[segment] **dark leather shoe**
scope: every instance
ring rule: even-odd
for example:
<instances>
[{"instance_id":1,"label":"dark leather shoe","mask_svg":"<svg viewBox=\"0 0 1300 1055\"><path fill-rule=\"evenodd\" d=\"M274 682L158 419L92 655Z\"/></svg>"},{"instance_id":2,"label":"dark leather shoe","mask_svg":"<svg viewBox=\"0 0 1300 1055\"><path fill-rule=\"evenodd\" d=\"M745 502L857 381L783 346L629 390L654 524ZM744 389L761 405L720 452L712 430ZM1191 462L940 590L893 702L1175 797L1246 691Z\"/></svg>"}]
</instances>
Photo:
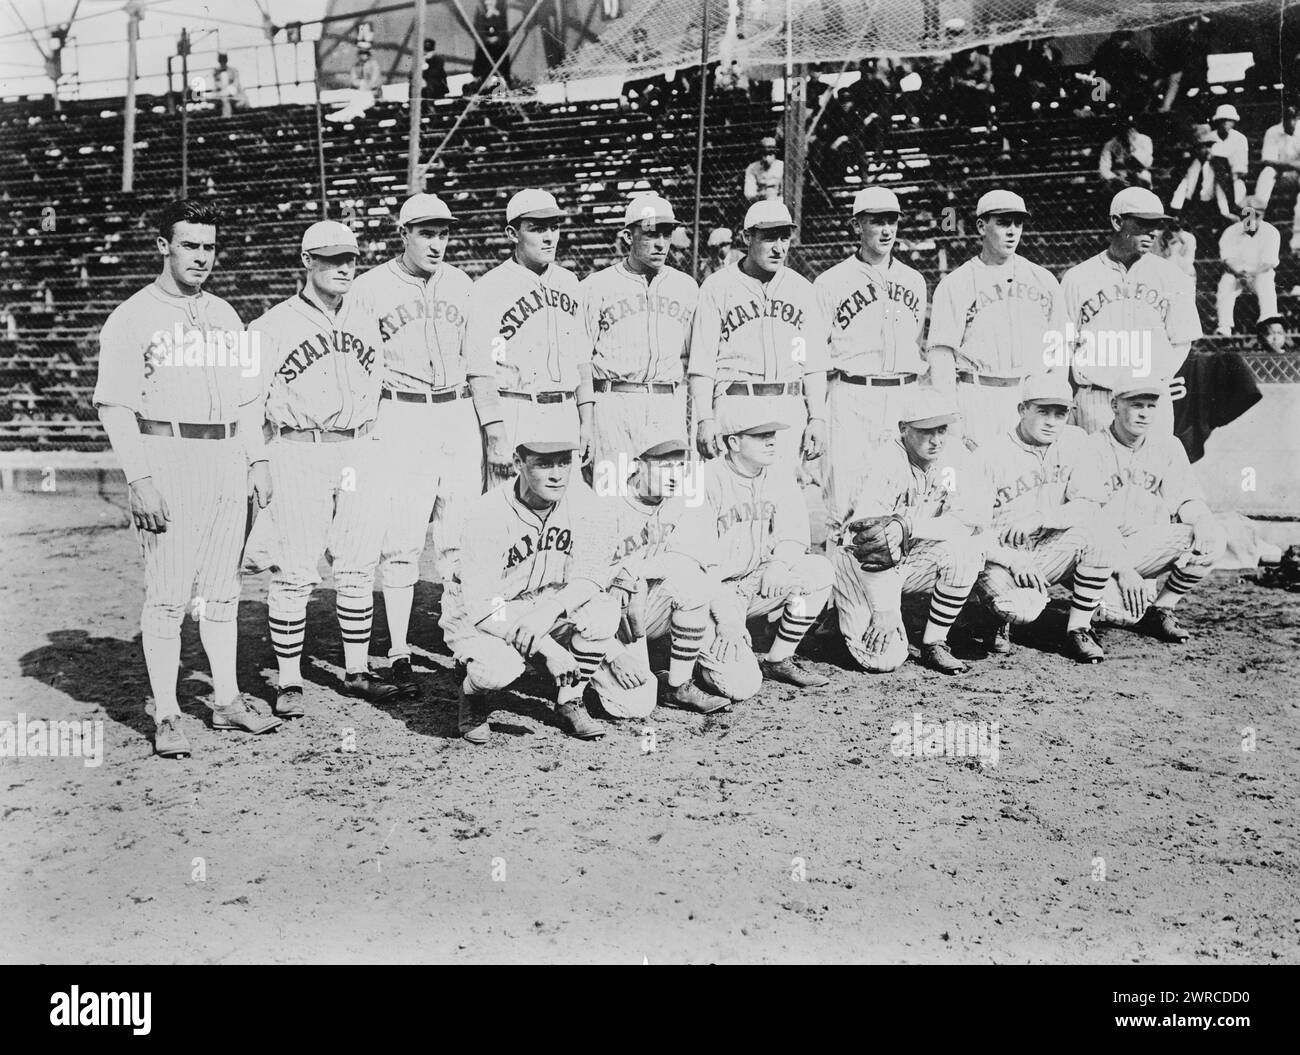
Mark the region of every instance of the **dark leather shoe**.
<instances>
[{"instance_id":1,"label":"dark leather shoe","mask_svg":"<svg viewBox=\"0 0 1300 1055\"><path fill-rule=\"evenodd\" d=\"M993 636L988 642L988 646L990 653L998 655L1008 655L1012 652L1011 629L1011 621L1004 621L999 624Z\"/></svg>"},{"instance_id":2,"label":"dark leather shoe","mask_svg":"<svg viewBox=\"0 0 1300 1055\"><path fill-rule=\"evenodd\" d=\"M468 742L477 745L486 744L490 738L490 730L488 722L490 711L484 698L476 696L471 698L465 694L462 688L457 687L459 710L458 717L458 730L462 738Z\"/></svg>"},{"instance_id":3,"label":"dark leather shoe","mask_svg":"<svg viewBox=\"0 0 1300 1055\"><path fill-rule=\"evenodd\" d=\"M924 665L946 675L955 675L967 672L968 666L953 655L946 640L920 645L920 657Z\"/></svg>"},{"instance_id":4,"label":"dark leather shoe","mask_svg":"<svg viewBox=\"0 0 1300 1055\"><path fill-rule=\"evenodd\" d=\"M399 687L384 680L371 672L362 672L345 675L344 692L375 702L380 702L395 699L402 693Z\"/></svg>"},{"instance_id":5,"label":"dark leather shoe","mask_svg":"<svg viewBox=\"0 0 1300 1055\"><path fill-rule=\"evenodd\" d=\"M402 657L393 661L389 669L389 680L396 685L404 698L413 699L418 698L421 691L420 686L414 675L410 658Z\"/></svg>"},{"instance_id":6,"label":"dark leather shoe","mask_svg":"<svg viewBox=\"0 0 1300 1055\"><path fill-rule=\"evenodd\" d=\"M689 681L678 687L669 686L666 680L661 680L659 687L659 703L663 706L685 710L701 714L709 714L727 708L733 701L727 697L708 692Z\"/></svg>"},{"instance_id":7,"label":"dark leather shoe","mask_svg":"<svg viewBox=\"0 0 1300 1055\"><path fill-rule=\"evenodd\" d=\"M1098 663L1105 659L1105 654L1090 628L1067 631L1064 653L1079 662L1091 664Z\"/></svg>"},{"instance_id":8,"label":"dark leather shoe","mask_svg":"<svg viewBox=\"0 0 1300 1055\"><path fill-rule=\"evenodd\" d=\"M1153 605L1149 608L1138 625L1141 629L1160 640L1171 643L1183 643L1190 639L1190 633L1179 624L1176 614L1172 609Z\"/></svg>"},{"instance_id":9,"label":"dark leather shoe","mask_svg":"<svg viewBox=\"0 0 1300 1055\"><path fill-rule=\"evenodd\" d=\"M279 690L274 707L274 713L278 716L284 718L302 718L306 712L303 688L297 685L291 685Z\"/></svg>"},{"instance_id":10,"label":"dark leather shoe","mask_svg":"<svg viewBox=\"0 0 1300 1055\"><path fill-rule=\"evenodd\" d=\"M803 688L823 687L830 684L830 680L822 675L798 667L792 657L780 661L760 660L760 668L764 678Z\"/></svg>"},{"instance_id":11,"label":"dark leather shoe","mask_svg":"<svg viewBox=\"0 0 1300 1055\"><path fill-rule=\"evenodd\" d=\"M602 726L588 715L583 703L579 700L568 704L557 705L556 712L563 729L576 738L584 740L593 740L604 736L605 732Z\"/></svg>"}]
</instances>

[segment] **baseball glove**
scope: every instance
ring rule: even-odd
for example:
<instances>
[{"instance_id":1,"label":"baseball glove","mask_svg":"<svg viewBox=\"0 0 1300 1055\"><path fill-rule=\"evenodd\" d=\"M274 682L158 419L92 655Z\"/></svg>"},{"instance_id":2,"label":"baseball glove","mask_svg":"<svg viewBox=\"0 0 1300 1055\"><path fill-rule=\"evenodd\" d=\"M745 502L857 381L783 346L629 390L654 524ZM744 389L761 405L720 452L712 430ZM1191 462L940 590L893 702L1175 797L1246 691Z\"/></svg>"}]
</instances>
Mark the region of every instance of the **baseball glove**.
<instances>
[{"instance_id":1,"label":"baseball glove","mask_svg":"<svg viewBox=\"0 0 1300 1055\"><path fill-rule=\"evenodd\" d=\"M846 528L844 545L864 571L873 572L882 571L896 566L909 552L911 545L910 529L905 518L897 514L865 518L851 521Z\"/></svg>"}]
</instances>

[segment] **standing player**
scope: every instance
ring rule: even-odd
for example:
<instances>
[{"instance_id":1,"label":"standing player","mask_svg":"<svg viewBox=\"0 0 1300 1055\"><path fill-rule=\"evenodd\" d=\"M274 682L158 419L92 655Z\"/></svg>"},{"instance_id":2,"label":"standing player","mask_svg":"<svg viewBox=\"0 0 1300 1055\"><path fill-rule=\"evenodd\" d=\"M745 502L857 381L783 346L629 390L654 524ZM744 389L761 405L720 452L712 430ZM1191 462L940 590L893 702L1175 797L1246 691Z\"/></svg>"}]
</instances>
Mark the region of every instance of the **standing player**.
<instances>
[{"instance_id":1,"label":"standing player","mask_svg":"<svg viewBox=\"0 0 1300 1055\"><path fill-rule=\"evenodd\" d=\"M533 410L520 417L516 433L520 441L514 456L517 477L503 482L471 504L464 521L463 544L456 574L445 590L440 624L463 677L459 689L459 732L468 743L483 744L490 738L488 693L508 688L525 670L525 660L539 658L557 685L556 711L563 729L578 739L591 740L605 735L600 724L591 719L583 705L584 689L612 646L620 617L620 603L606 591L613 532L604 505L573 471L573 456L578 444L575 422Z\"/></svg>"},{"instance_id":2,"label":"standing player","mask_svg":"<svg viewBox=\"0 0 1300 1055\"><path fill-rule=\"evenodd\" d=\"M848 525L843 541L831 551L835 575L834 594L840 628L852 657L868 671L895 671L909 656L901 609L902 594L930 594L929 614L919 651L924 664L948 676L966 672L967 666L951 654L947 641L949 630L967 600L984 563L983 540L974 536L988 525L991 505L982 473L961 443L952 443L951 427L959 420L950 396L919 388L899 415L897 440L875 452L849 502L836 513L836 522ZM883 560L884 567L863 567L852 545L853 526L866 518L894 518L902 520L895 530L911 544L900 545L901 561Z\"/></svg>"},{"instance_id":3,"label":"standing player","mask_svg":"<svg viewBox=\"0 0 1300 1055\"><path fill-rule=\"evenodd\" d=\"M1071 577L1071 600L1064 653L1082 663L1096 663L1106 658L1090 627L1102 591L1111 575L1118 540L1100 515L1105 496L1099 460L1088 446L1084 432L1065 423L1073 401L1064 370L1029 375L1022 387L1019 423L980 453L993 494L992 532L986 546L987 563L976 584L976 595L999 622L990 648L999 655L1011 652L1010 625L1034 622L1046 607L1048 586Z\"/></svg>"},{"instance_id":4,"label":"standing player","mask_svg":"<svg viewBox=\"0 0 1300 1055\"><path fill-rule=\"evenodd\" d=\"M114 309L101 330L97 385L92 399L128 482L132 516L144 560L145 596L141 619L141 639L154 702L155 752L165 758L188 756L191 748L182 730L176 688L181 649L180 626L196 587L195 615L213 678L213 728L263 733L280 726L262 702L239 693L236 676L237 609L240 592L239 567L249 481L264 508L273 491L262 443L257 362L245 371L235 353L243 325L231 305L202 289L215 264L219 214L210 204L181 200L166 205L159 217L157 248L163 259L160 276ZM201 347L202 361L194 364L186 350Z\"/></svg>"},{"instance_id":5,"label":"standing player","mask_svg":"<svg viewBox=\"0 0 1300 1055\"><path fill-rule=\"evenodd\" d=\"M589 459L593 427L590 349L579 282L573 273L555 262L562 213L552 195L542 190L530 189L517 192L506 205L506 234L513 246L511 257L479 278L472 287L466 341L466 360L475 406L484 431L489 485L514 471L513 457L519 418L530 404L543 416L556 418L557 429L570 419L580 435L580 460Z\"/></svg>"},{"instance_id":6,"label":"standing player","mask_svg":"<svg viewBox=\"0 0 1300 1055\"><path fill-rule=\"evenodd\" d=\"M369 302L378 316L385 356L376 435L381 468L390 474L385 530L380 559L386 616L390 635L390 679L410 698L419 692L411 667L408 634L414 591L431 515L440 576L444 582L451 576L454 538L447 528L455 513L483 492L482 440L467 383L463 345L471 281L463 271L444 259L454 218L445 203L433 194L415 194L402 205L397 222L404 249L400 255L356 278L351 294Z\"/></svg>"},{"instance_id":7,"label":"standing player","mask_svg":"<svg viewBox=\"0 0 1300 1055\"><path fill-rule=\"evenodd\" d=\"M760 668L765 677L803 688L825 686L829 679L798 666L793 654L823 608L831 591L832 569L826 557L809 553L810 535L806 503L791 468L778 460L777 433L790 427L783 421L764 420L762 407L752 400L735 400L720 425L727 454L700 468L704 505L715 526L718 565L713 571L728 589L711 607L717 628L717 646L702 654L701 665L710 674L714 656L731 656L750 646L744 623L748 618L783 610L775 640Z\"/></svg>"},{"instance_id":8,"label":"standing player","mask_svg":"<svg viewBox=\"0 0 1300 1055\"><path fill-rule=\"evenodd\" d=\"M811 283L785 265L793 234L793 219L783 202L765 199L749 207L744 222L746 258L711 275L702 285L692 332L688 370L698 450L708 459L728 452L718 418L739 413L747 420L780 421L793 432L779 444L778 461L794 471L800 457L816 458L822 455L826 438L825 395L827 360L827 330Z\"/></svg>"},{"instance_id":9,"label":"standing player","mask_svg":"<svg viewBox=\"0 0 1300 1055\"><path fill-rule=\"evenodd\" d=\"M1210 510L1181 443L1173 436L1151 431L1158 401L1169 398L1167 378L1130 382L1111 399L1114 419L1108 428L1088 437L1088 444L1102 466L1106 495L1104 511L1121 535L1120 558L1102 596L1100 618L1119 625L1134 625L1167 642L1182 643L1191 636L1178 622L1174 608L1188 592L1207 577L1226 548L1226 535ZM1156 578L1168 572L1163 589L1156 591Z\"/></svg>"},{"instance_id":10,"label":"standing player","mask_svg":"<svg viewBox=\"0 0 1300 1055\"><path fill-rule=\"evenodd\" d=\"M901 209L897 197L886 188L872 187L858 192L853 203L853 220L861 241L856 253L820 275L813 284L830 334L830 367L827 392L828 437L823 499L832 533L839 529L834 514L851 495L836 495L859 479L875 447L890 441L906 396L926 368L920 356L920 337L926 313L927 286L919 272L893 258Z\"/></svg>"},{"instance_id":11,"label":"standing player","mask_svg":"<svg viewBox=\"0 0 1300 1055\"><path fill-rule=\"evenodd\" d=\"M1110 204L1111 235L1107 249L1067 271L1061 281L1066 320L1074 338L1071 361L1072 378L1076 389L1076 422L1089 433L1105 430L1113 417L1110 401L1115 388L1154 376L1173 378L1187 357L1191 343L1202 335L1193 282L1170 261L1150 253L1156 231L1168 220L1159 197L1145 188L1129 187L1115 195ZM1173 433L1173 413L1170 399L1158 403L1155 428L1165 434ZM1171 399L1180 397L1184 389L1171 387Z\"/></svg>"},{"instance_id":12,"label":"standing player","mask_svg":"<svg viewBox=\"0 0 1300 1055\"><path fill-rule=\"evenodd\" d=\"M619 238L626 251L625 259L586 278L581 285L587 328L593 342L592 361L594 395L593 478L598 494L621 492L642 436L680 436L686 429L686 397L683 364L699 289L687 274L665 265L671 238L679 224L668 201L653 194L631 200L626 209Z\"/></svg>"},{"instance_id":13,"label":"standing player","mask_svg":"<svg viewBox=\"0 0 1300 1055\"><path fill-rule=\"evenodd\" d=\"M1055 278L1045 269L1017 254L1028 214L1023 198L1009 191L993 190L980 197L976 210L981 252L941 279L935 291L928 337L931 383L936 389L955 394L966 437L981 446L1000 436L1015 419L1021 384L1026 375L1046 368L1044 356L1054 334L1062 340L1061 290Z\"/></svg>"},{"instance_id":14,"label":"standing player","mask_svg":"<svg viewBox=\"0 0 1300 1055\"><path fill-rule=\"evenodd\" d=\"M308 277L303 291L277 304L250 326L265 346L270 380L264 412L275 436L269 448L276 495L272 504L273 572L268 592L270 635L280 669L276 713L289 718L304 715L301 663L308 601L320 578L317 564L328 549L334 567L337 615L343 639L346 693L378 701L393 697L402 690L369 672L368 655L373 613L373 579L388 511L383 500L388 490L372 431L377 413L383 369L383 340L373 308L351 291L358 249L354 234L345 224L325 220L311 225L303 235L300 255Z\"/></svg>"}]
</instances>

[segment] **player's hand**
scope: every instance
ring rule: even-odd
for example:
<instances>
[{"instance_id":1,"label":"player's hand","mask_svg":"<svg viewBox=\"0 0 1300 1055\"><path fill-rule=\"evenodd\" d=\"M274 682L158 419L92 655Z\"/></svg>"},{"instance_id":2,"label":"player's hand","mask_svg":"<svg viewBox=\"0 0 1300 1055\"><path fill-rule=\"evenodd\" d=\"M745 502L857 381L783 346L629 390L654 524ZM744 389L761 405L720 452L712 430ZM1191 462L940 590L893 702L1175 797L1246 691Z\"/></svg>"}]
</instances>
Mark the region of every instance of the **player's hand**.
<instances>
[{"instance_id":1,"label":"player's hand","mask_svg":"<svg viewBox=\"0 0 1300 1055\"><path fill-rule=\"evenodd\" d=\"M264 509L270 503L273 493L273 487L268 460L261 460L252 464L249 469L248 476L249 493L250 497L255 497L259 508Z\"/></svg>"},{"instance_id":2,"label":"player's hand","mask_svg":"<svg viewBox=\"0 0 1300 1055\"><path fill-rule=\"evenodd\" d=\"M1032 588L1043 592L1047 592L1047 585L1040 576L1030 555L1026 554L1015 556L1007 567L1017 587Z\"/></svg>"},{"instance_id":3,"label":"player's hand","mask_svg":"<svg viewBox=\"0 0 1300 1055\"><path fill-rule=\"evenodd\" d=\"M1040 513L1031 513L1007 526L999 537L1003 545L1018 547L1026 546L1031 542L1033 537L1043 526L1043 519Z\"/></svg>"},{"instance_id":4,"label":"player's hand","mask_svg":"<svg viewBox=\"0 0 1300 1055\"><path fill-rule=\"evenodd\" d=\"M637 688L645 684L651 676L650 671L636 658L624 649L609 659L609 669L618 685L622 688L628 690Z\"/></svg>"},{"instance_id":5,"label":"player's hand","mask_svg":"<svg viewBox=\"0 0 1300 1055\"><path fill-rule=\"evenodd\" d=\"M702 457L709 459L725 454L725 443L716 419L702 419L697 425L697 448Z\"/></svg>"},{"instance_id":6,"label":"player's hand","mask_svg":"<svg viewBox=\"0 0 1300 1055\"><path fill-rule=\"evenodd\" d=\"M863 636L863 648L868 653L882 653L889 647L894 636L904 637L905 632L900 611L896 610L873 612L871 621Z\"/></svg>"},{"instance_id":7,"label":"player's hand","mask_svg":"<svg viewBox=\"0 0 1300 1055\"><path fill-rule=\"evenodd\" d=\"M157 533L165 532L171 519L167 504L149 476L131 483L129 491L131 511L135 525L142 530Z\"/></svg>"},{"instance_id":8,"label":"player's hand","mask_svg":"<svg viewBox=\"0 0 1300 1055\"><path fill-rule=\"evenodd\" d=\"M792 590L792 574L790 569L773 561L768 563L761 577L758 593L761 598L769 598L788 595Z\"/></svg>"},{"instance_id":9,"label":"player's hand","mask_svg":"<svg viewBox=\"0 0 1300 1055\"><path fill-rule=\"evenodd\" d=\"M726 664L735 661L741 654L742 649L750 646L744 623L726 621L717 624L715 641L710 651L713 658L720 664Z\"/></svg>"},{"instance_id":10,"label":"player's hand","mask_svg":"<svg viewBox=\"0 0 1300 1055\"><path fill-rule=\"evenodd\" d=\"M1146 610L1148 593L1146 581L1134 569L1125 569L1114 573L1125 611L1130 618L1140 619Z\"/></svg>"},{"instance_id":11,"label":"player's hand","mask_svg":"<svg viewBox=\"0 0 1300 1055\"><path fill-rule=\"evenodd\" d=\"M801 452L804 458L814 460L820 457L825 452L826 428L826 422L819 418L810 418L802 436Z\"/></svg>"},{"instance_id":12,"label":"player's hand","mask_svg":"<svg viewBox=\"0 0 1300 1055\"><path fill-rule=\"evenodd\" d=\"M557 686L569 686L576 685L580 679L580 670L576 659L568 650L558 650L553 654L545 654L544 661L546 666Z\"/></svg>"},{"instance_id":13,"label":"player's hand","mask_svg":"<svg viewBox=\"0 0 1300 1055\"><path fill-rule=\"evenodd\" d=\"M513 452L509 446L504 425L498 421L484 427L486 457L488 465L489 487L494 480L507 479L514 473Z\"/></svg>"},{"instance_id":14,"label":"player's hand","mask_svg":"<svg viewBox=\"0 0 1300 1055\"><path fill-rule=\"evenodd\" d=\"M580 424L579 435L579 466L589 465L594 452L594 423L590 421L584 424Z\"/></svg>"},{"instance_id":15,"label":"player's hand","mask_svg":"<svg viewBox=\"0 0 1300 1055\"><path fill-rule=\"evenodd\" d=\"M1201 565L1212 563L1209 555L1218 549L1223 540L1217 524L1201 520L1194 524L1191 543L1193 558L1190 563ZM1197 557L1204 558L1197 561Z\"/></svg>"},{"instance_id":16,"label":"player's hand","mask_svg":"<svg viewBox=\"0 0 1300 1055\"><path fill-rule=\"evenodd\" d=\"M541 640L549 634L556 621L556 612L548 605L539 603L533 606L511 626L504 639L524 657L532 656Z\"/></svg>"}]
</instances>

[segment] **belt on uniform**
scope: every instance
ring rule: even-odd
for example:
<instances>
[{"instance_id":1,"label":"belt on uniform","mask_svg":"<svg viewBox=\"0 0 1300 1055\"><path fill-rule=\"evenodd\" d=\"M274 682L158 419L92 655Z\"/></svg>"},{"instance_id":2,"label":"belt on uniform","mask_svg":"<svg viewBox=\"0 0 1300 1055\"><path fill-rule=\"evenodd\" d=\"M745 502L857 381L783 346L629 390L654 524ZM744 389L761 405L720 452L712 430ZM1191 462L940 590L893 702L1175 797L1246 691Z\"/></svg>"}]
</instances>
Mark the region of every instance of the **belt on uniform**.
<instances>
[{"instance_id":1,"label":"belt on uniform","mask_svg":"<svg viewBox=\"0 0 1300 1055\"><path fill-rule=\"evenodd\" d=\"M956 376L957 380L964 383L995 387L1006 388L1019 386L1023 382L1023 377L997 377L965 371L957 371Z\"/></svg>"},{"instance_id":2,"label":"belt on uniform","mask_svg":"<svg viewBox=\"0 0 1300 1055\"><path fill-rule=\"evenodd\" d=\"M782 382L729 382L724 390L725 395L750 395L761 396L784 395L797 395L803 392L803 381Z\"/></svg>"},{"instance_id":3,"label":"belt on uniform","mask_svg":"<svg viewBox=\"0 0 1300 1055\"><path fill-rule=\"evenodd\" d=\"M839 380L849 384L891 387L898 387L916 382L919 376L915 373L908 372L890 376L872 376L852 375L838 369L834 369L829 372L830 378Z\"/></svg>"},{"instance_id":4,"label":"belt on uniform","mask_svg":"<svg viewBox=\"0 0 1300 1055\"><path fill-rule=\"evenodd\" d=\"M381 389L380 398L403 402L427 404L440 403L470 396L469 386L452 387L436 391L419 393L385 388Z\"/></svg>"},{"instance_id":5,"label":"belt on uniform","mask_svg":"<svg viewBox=\"0 0 1300 1055\"><path fill-rule=\"evenodd\" d=\"M372 420L355 429L306 429L282 427L278 430L281 438L297 442L313 442L320 443L341 442L349 439L360 438L371 432L374 424Z\"/></svg>"},{"instance_id":6,"label":"belt on uniform","mask_svg":"<svg viewBox=\"0 0 1300 1055\"><path fill-rule=\"evenodd\" d=\"M593 389L597 392L626 392L671 394L676 391L678 384L665 382L632 382L619 380L599 379L593 379Z\"/></svg>"},{"instance_id":7,"label":"belt on uniform","mask_svg":"<svg viewBox=\"0 0 1300 1055\"><path fill-rule=\"evenodd\" d=\"M144 434L154 436L177 436L188 439L225 439L236 435L238 423L234 422L228 424L220 423L209 424L165 421L152 419L137 418L139 431Z\"/></svg>"},{"instance_id":8,"label":"belt on uniform","mask_svg":"<svg viewBox=\"0 0 1300 1055\"><path fill-rule=\"evenodd\" d=\"M571 391L550 391L535 393L521 392L513 390L499 390L499 395L505 398L525 400L541 404L557 403L575 399L575 393Z\"/></svg>"}]
</instances>

